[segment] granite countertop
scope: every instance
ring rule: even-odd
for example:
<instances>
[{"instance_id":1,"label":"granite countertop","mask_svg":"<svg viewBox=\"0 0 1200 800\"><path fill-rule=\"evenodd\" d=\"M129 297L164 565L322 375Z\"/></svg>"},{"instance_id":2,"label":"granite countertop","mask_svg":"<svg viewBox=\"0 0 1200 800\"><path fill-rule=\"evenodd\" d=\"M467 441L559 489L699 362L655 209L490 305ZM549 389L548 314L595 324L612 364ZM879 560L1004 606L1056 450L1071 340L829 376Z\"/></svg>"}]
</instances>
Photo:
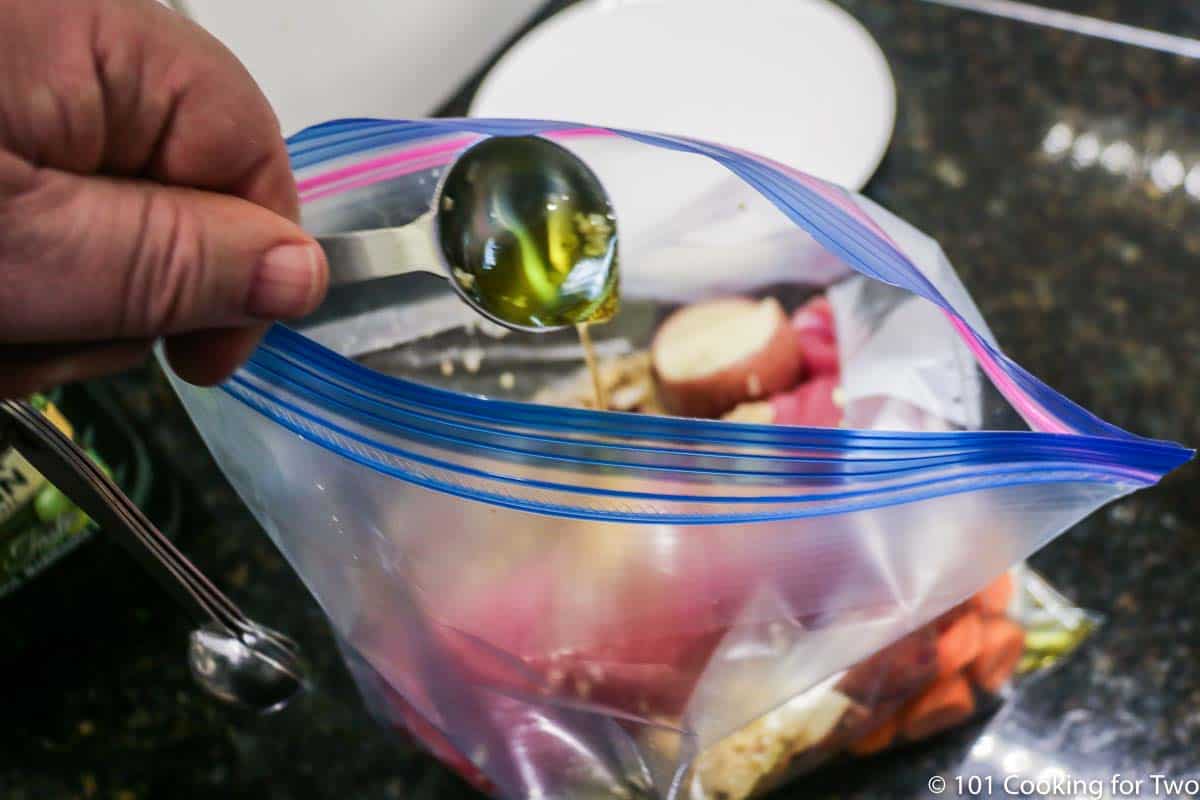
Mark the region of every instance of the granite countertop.
<instances>
[{"instance_id":1,"label":"granite countertop","mask_svg":"<svg viewBox=\"0 0 1200 800\"><path fill-rule=\"evenodd\" d=\"M899 111L895 143L866 193L941 241L1005 348L1034 373L1105 419L1148 436L1200 444L1200 294L1192 277L1200 258L1200 126L1193 108L1200 62L906 0L843 0L883 45L897 78ZM253 615L299 639L314 663L318 689L275 717L249 717L213 703L192 686L183 661L187 624L168 599L102 536L0 606L0 614L26 621L31 640L5 656L0 759L0 798L361 798L366 800L474 797L459 780L377 727L361 705L318 609L220 477L159 376L149 368L119 381L126 404L165 464L189 484L181 546ZM1033 686L1015 705L1027 729L1054 733L1069 719L1108 745L1102 772L1194 774L1200 763L1200 468L1191 463L1163 483L1098 512L1036 556L1033 563L1071 598L1109 618L1100 633L1076 656ZM982 728L991 721L906 751L826 773L779 791L778 798L922 798L930 775L951 772ZM1105 0L1059 0L1057 7L1200 37L1200 11L1183 0L1135 4ZM466 92L445 110L462 111Z\"/></svg>"}]
</instances>

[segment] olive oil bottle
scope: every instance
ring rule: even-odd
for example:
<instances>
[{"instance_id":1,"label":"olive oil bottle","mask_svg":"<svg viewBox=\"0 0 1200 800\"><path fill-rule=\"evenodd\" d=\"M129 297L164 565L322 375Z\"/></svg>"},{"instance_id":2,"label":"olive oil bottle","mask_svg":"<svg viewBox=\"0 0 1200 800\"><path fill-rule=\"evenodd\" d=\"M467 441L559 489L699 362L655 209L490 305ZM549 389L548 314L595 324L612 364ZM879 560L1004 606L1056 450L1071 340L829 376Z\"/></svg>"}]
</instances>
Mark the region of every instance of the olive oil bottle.
<instances>
[{"instance_id":1,"label":"olive oil bottle","mask_svg":"<svg viewBox=\"0 0 1200 800\"><path fill-rule=\"evenodd\" d=\"M14 447L0 453L0 533L20 528L36 517L36 504L40 497L53 489L42 475L36 471ZM34 397L34 405L67 436L73 436L73 427L54 404L43 398Z\"/></svg>"}]
</instances>

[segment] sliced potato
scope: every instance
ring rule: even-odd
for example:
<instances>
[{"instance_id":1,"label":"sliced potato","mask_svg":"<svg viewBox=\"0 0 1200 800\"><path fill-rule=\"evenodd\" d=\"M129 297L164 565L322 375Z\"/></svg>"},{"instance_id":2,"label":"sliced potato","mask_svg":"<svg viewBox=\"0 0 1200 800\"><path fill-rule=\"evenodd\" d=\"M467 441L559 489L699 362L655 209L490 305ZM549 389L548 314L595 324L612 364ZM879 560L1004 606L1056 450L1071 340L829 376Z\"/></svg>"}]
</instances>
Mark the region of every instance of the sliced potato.
<instances>
[{"instance_id":1,"label":"sliced potato","mask_svg":"<svg viewBox=\"0 0 1200 800\"><path fill-rule=\"evenodd\" d=\"M802 374L803 362L799 342L782 307L773 299L728 298L695 304L677 311L662 324L653 342L652 359L662 401L668 412L681 416L716 418L743 402L767 397L792 387Z\"/></svg>"},{"instance_id":2,"label":"sliced potato","mask_svg":"<svg viewBox=\"0 0 1200 800\"><path fill-rule=\"evenodd\" d=\"M752 401L739 404L721 417L727 421L751 424L773 424L776 420L776 413L774 404L770 401Z\"/></svg>"}]
</instances>

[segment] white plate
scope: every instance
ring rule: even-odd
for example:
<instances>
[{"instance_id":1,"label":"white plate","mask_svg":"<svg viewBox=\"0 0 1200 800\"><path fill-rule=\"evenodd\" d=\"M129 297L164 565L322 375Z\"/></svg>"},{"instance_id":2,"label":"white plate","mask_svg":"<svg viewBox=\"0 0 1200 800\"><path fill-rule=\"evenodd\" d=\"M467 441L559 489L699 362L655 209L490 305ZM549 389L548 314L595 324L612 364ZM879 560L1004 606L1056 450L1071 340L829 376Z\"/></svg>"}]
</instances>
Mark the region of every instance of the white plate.
<instances>
[{"instance_id":1,"label":"white plate","mask_svg":"<svg viewBox=\"0 0 1200 800\"><path fill-rule=\"evenodd\" d=\"M514 46L486 77L470 108L472 116L545 118L686 135L751 150L852 189L861 189L881 161L892 134L896 108L895 87L885 57L867 31L849 14L824 0L588 0L548 19Z\"/></svg>"}]
</instances>

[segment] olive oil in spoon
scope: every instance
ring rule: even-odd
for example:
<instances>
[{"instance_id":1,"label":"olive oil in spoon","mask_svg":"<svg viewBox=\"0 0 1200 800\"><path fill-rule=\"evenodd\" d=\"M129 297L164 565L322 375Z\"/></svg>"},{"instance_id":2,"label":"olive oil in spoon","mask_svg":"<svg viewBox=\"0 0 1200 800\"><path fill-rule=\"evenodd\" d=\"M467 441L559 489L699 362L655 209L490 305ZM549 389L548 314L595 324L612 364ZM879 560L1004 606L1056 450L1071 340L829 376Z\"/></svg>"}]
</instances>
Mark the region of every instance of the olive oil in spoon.
<instances>
[{"instance_id":1,"label":"olive oil in spoon","mask_svg":"<svg viewBox=\"0 0 1200 800\"><path fill-rule=\"evenodd\" d=\"M616 221L608 196L598 178L571 151L538 136L487 137L464 151L444 175L435 195L432 211L405 227L352 232L318 237L329 260L332 286L413 272L431 272L447 279L461 298L487 319L514 330L541 333L575 327L579 333L596 390L596 408L604 408L600 381L586 326L611 320L620 306Z\"/></svg>"}]
</instances>

